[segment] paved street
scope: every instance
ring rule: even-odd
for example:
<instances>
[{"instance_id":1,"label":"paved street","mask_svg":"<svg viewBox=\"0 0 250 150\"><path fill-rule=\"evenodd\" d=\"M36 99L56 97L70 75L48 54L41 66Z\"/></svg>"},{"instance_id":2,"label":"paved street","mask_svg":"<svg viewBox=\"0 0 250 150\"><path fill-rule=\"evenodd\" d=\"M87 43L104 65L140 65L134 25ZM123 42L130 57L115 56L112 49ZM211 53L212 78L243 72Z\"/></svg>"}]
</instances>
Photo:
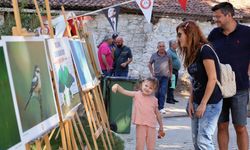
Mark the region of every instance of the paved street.
<instances>
[{"instance_id":1,"label":"paved street","mask_svg":"<svg viewBox=\"0 0 250 150\"><path fill-rule=\"evenodd\" d=\"M191 135L190 119L186 116L185 109L186 104L187 100L185 98L177 97L177 100L181 101L180 102L175 104L166 104L166 106L167 114L163 116L163 120L164 128L166 135L163 139L157 139L157 144L156 150L193 150ZM135 127L136 126L132 125L130 134L120 134L120 135L125 142L125 150L134 150L135 148ZM231 124L230 129L230 144L229 149L231 150L235 150L237 149L236 140L236 136L232 126ZM248 129L250 129L250 118L248 118ZM214 138L216 144L216 135Z\"/></svg>"}]
</instances>

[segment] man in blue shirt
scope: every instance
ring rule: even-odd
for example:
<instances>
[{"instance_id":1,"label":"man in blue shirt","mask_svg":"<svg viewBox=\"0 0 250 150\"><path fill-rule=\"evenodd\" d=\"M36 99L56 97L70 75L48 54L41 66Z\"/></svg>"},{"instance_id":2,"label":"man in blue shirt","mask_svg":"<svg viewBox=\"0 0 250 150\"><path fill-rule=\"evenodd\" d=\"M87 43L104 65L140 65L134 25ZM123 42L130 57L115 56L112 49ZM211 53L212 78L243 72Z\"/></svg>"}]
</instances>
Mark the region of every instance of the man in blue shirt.
<instances>
[{"instance_id":1,"label":"man in blue shirt","mask_svg":"<svg viewBox=\"0 0 250 150\"><path fill-rule=\"evenodd\" d=\"M223 106L221 114L219 118L218 125L218 142L220 150L226 150L232 148L228 148L229 140L229 115L231 111L231 116L237 136L237 143L240 150L249 150L249 139L247 130L246 126L247 122L247 106L249 99L249 86L248 71L250 59L250 27L242 25L236 22L233 17L234 15L234 9L231 3L223 2L216 5L212 8L213 13L213 17L218 27L212 30L208 37L208 39L212 44L215 49L218 56L221 62L225 64L230 64L236 76L237 94L230 98L225 98L223 101Z\"/></svg>"},{"instance_id":2,"label":"man in blue shirt","mask_svg":"<svg viewBox=\"0 0 250 150\"><path fill-rule=\"evenodd\" d=\"M176 40L170 40L169 43L169 48L168 53L170 57L171 55L172 61L172 73L175 77L175 85L177 85L178 76L178 72L181 66L181 64L178 56L176 51L178 46ZM167 101L165 102L172 104L173 104L178 101L174 99L174 88L171 88L171 77L169 80L167 94Z\"/></svg>"}]
</instances>

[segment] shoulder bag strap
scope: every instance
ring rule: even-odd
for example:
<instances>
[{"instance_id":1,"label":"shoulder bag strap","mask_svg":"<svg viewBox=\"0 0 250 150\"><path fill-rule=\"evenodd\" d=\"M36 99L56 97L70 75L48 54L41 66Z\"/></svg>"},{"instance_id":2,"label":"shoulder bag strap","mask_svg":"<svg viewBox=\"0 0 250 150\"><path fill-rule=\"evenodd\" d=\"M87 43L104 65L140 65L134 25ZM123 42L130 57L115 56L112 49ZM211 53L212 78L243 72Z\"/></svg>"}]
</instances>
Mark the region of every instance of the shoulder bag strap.
<instances>
[{"instance_id":1,"label":"shoulder bag strap","mask_svg":"<svg viewBox=\"0 0 250 150\"><path fill-rule=\"evenodd\" d=\"M201 52L204 46L208 46L214 53L217 59L219 67L220 72L221 72L220 67L220 61L216 53L212 47L213 46L211 46L208 44L204 44L201 49ZM220 81L219 82L217 78L217 83L220 88L221 90L222 88ZM221 77L220 76L220 78L221 78Z\"/></svg>"},{"instance_id":2,"label":"shoulder bag strap","mask_svg":"<svg viewBox=\"0 0 250 150\"><path fill-rule=\"evenodd\" d=\"M217 54L213 48L213 47L208 44L204 44L201 49L201 52L204 46L208 46L214 53L217 59L219 64L220 64L220 59L219 59Z\"/></svg>"}]
</instances>

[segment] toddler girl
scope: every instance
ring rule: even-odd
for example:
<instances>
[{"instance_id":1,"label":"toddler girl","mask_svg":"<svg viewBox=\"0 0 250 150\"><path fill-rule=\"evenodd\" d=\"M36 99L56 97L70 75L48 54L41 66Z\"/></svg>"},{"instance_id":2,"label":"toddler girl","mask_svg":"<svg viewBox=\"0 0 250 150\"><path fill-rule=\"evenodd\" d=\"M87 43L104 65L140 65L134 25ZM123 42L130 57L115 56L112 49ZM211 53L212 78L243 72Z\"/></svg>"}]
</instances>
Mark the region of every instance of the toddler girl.
<instances>
[{"instance_id":1,"label":"toddler girl","mask_svg":"<svg viewBox=\"0 0 250 150\"><path fill-rule=\"evenodd\" d=\"M158 110L158 101L156 97L154 96L158 86L158 80L155 78L148 78L142 82L139 91L129 91L123 88L120 85L116 84L112 85L112 90L115 94L117 91L127 96L132 96L134 101L132 117L132 121L136 126L136 150L144 150L145 144L147 148L147 150L154 150L155 148L156 136L156 131L157 121L159 125L158 138L162 138L165 134L163 131L163 126L161 116Z\"/></svg>"}]
</instances>

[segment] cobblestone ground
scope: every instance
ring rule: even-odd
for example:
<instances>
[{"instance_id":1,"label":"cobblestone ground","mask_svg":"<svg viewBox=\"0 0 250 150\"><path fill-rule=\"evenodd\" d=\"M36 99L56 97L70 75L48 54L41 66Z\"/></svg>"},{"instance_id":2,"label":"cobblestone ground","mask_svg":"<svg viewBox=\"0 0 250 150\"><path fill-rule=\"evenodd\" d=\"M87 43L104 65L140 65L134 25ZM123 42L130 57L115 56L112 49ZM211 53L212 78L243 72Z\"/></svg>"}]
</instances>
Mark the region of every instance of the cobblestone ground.
<instances>
[{"instance_id":1,"label":"cobblestone ground","mask_svg":"<svg viewBox=\"0 0 250 150\"><path fill-rule=\"evenodd\" d=\"M166 104L166 106L167 114L163 115L163 119L164 129L166 133L165 137L161 139L157 139L156 145L156 150L193 150L193 148L191 134L190 119L186 116L185 111L185 107L187 100L184 98L176 98L181 102L174 104ZM121 138L125 141L125 150L135 150L135 126L131 124L131 130L130 134L120 134ZM231 124L230 129L230 142L229 149L232 150L237 150L236 140L236 136L233 128ZM248 118L248 133L250 130L250 118ZM214 137L214 143L217 144L216 141L216 134Z\"/></svg>"}]
</instances>

